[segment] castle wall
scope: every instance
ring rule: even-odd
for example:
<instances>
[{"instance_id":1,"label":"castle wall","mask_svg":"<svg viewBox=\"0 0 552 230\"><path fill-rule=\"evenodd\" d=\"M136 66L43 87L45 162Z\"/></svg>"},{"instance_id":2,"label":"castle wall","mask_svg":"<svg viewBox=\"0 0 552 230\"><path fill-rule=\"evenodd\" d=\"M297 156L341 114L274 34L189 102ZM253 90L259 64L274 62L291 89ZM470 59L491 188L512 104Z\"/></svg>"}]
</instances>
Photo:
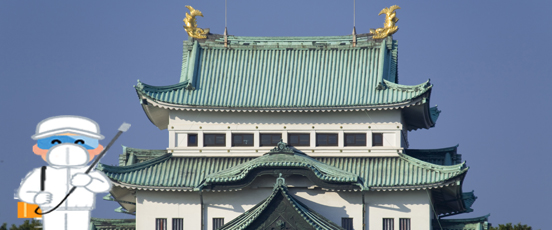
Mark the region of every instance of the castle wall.
<instances>
[{"instance_id":1,"label":"castle wall","mask_svg":"<svg viewBox=\"0 0 552 230\"><path fill-rule=\"evenodd\" d=\"M335 156L337 152L341 156L397 156L397 152L401 152L407 141L405 133L405 127L402 122L403 118L400 110L388 110L390 111L348 112L300 112L286 113L212 112L170 111L169 129L169 142L168 150L173 152L173 156L259 156L268 151L275 146L260 146L260 134L267 133L280 133L283 140L288 143L288 135L295 133L310 133L310 145L297 147L302 151L314 157L319 156ZM225 134L226 142L224 146L210 147L205 147L203 138L204 134ZM338 142L337 146L316 146L316 134L325 134L323 133L338 134ZM345 135L351 133L366 133L366 146L345 146ZM232 135L241 133L254 134L254 142L252 146L232 146ZM383 146L373 146L372 137L373 133L381 133L383 137ZM198 141L197 146L188 146L188 134L197 135Z\"/></svg>"},{"instance_id":2,"label":"castle wall","mask_svg":"<svg viewBox=\"0 0 552 230\"><path fill-rule=\"evenodd\" d=\"M429 197L424 189L420 191L384 192L366 192L364 197L366 210L365 221L367 230L376 230L383 229L383 218L393 218L395 229L399 229L399 218L410 218L411 224L411 229L431 229L431 209L429 203ZM155 218L167 218L167 229L172 229L172 218L183 218L185 229L201 229L201 209L199 192L172 192L150 191L137 191L137 205L136 222L138 230L155 229ZM299 176L293 176L286 179L289 193L302 203L336 224L341 225L342 218L353 218L354 229L362 229L363 219L362 191L330 191L313 186L306 178ZM224 218L224 223L227 223L253 207L271 194L275 180L274 176L260 176L251 185L239 191L226 192L218 191L203 191L203 198L205 213L205 229L212 230L213 218Z\"/></svg>"}]
</instances>

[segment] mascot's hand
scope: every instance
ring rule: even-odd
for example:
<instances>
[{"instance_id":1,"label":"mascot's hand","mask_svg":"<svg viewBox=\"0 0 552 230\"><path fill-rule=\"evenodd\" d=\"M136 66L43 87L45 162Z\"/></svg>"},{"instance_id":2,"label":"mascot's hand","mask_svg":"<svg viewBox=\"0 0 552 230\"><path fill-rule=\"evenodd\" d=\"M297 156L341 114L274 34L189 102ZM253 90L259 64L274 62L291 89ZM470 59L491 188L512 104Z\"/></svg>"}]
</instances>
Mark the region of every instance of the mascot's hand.
<instances>
[{"instance_id":1,"label":"mascot's hand","mask_svg":"<svg viewBox=\"0 0 552 230\"><path fill-rule=\"evenodd\" d=\"M34 198L34 203L39 205L46 204L50 203L52 199L52 194L48 192L40 192L36 194Z\"/></svg>"},{"instance_id":2,"label":"mascot's hand","mask_svg":"<svg viewBox=\"0 0 552 230\"><path fill-rule=\"evenodd\" d=\"M92 178L87 174L82 173L78 173L74 175L71 180L71 184L72 186L81 187L87 186L91 182Z\"/></svg>"}]
</instances>

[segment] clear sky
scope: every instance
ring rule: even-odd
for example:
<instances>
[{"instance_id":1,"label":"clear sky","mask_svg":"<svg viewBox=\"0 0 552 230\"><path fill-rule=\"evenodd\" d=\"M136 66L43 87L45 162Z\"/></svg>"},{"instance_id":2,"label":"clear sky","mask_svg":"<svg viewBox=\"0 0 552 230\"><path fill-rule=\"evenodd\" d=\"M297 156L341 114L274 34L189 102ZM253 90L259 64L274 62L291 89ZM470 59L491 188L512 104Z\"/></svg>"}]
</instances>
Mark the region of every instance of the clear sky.
<instances>
[{"instance_id":1,"label":"clear sky","mask_svg":"<svg viewBox=\"0 0 552 230\"><path fill-rule=\"evenodd\" d=\"M552 69L551 21L552 1L414 1L410 0L382 1L356 1L356 32L363 33L383 25L384 16L376 16L382 8L397 4L402 8L397 11L399 31L393 36L399 43L399 79L401 84L419 84L430 78L433 87L431 105L437 104L442 112L435 128L409 132L411 148L440 148L460 144L459 150L470 169L464 182L464 191L474 190L477 197L473 213L459 215L454 218L475 217L491 213L490 223L520 222L543 229L549 226L552 203L552 172L550 147L552 80L550 73ZM179 82L182 56L182 41L187 39L182 20L189 4L202 11L205 17L198 19L198 26L222 34L224 30L224 1L105 1L29 1L1 0L0 5L0 142L3 150L0 156L0 223L22 223L16 216L16 201L12 197L21 180L32 169L46 164L31 151L34 141L30 138L38 122L47 117L66 114L86 116L98 122L107 141L113 137L122 121L133 124L101 162L116 166L123 145L136 148L163 149L168 146L168 132L155 127L144 114L133 86L137 79L152 85L169 85ZM277 1L245 0L228 2L228 29L230 34L244 36L326 36L351 34L353 24L353 1ZM100 194L92 216L104 218L135 218L129 215L115 213L116 203L102 200Z\"/></svg>"}]
</instances>

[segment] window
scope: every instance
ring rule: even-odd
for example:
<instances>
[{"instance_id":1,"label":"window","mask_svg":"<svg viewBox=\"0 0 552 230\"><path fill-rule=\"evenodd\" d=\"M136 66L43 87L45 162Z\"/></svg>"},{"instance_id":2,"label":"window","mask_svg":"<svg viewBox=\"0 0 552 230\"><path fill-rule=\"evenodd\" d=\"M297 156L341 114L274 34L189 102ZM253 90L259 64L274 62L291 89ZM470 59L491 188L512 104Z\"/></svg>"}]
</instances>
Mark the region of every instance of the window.
<instances>
[{"instance_id":1,"label":"window","mask_svg":"<svg viewBox=\"0 0 552 230\"><path fill-rule=\"evenodd\" d=\"M260 146L276 146L279 141L281 140L281 134L260 134L260 137L261 141Z\"/></svg>"},{"instance_id":2,"label":"window","mask_svg":"<svg viewBox=\"0 0 552 230\"><path fill-rule=\"evenodd\" d=\"M167 219L165 218L156 218L156 230L167 230Z\"/></svg>"},{"instance_id":3,"label":"window","mask_svg":"<svg viewBox=\"0 0 552 230\"><path fill-rule=\"evenodd\" d=\"M172 230L182 230L184 229L183 224L183 218L173 218L172 221Z\"/></svg>"},{"instance_id":4,"label":"window","mask_svg":"<svg viewBox=\"0 0 552 230\"><path fill-rule=\"evenodd\" d=\"M338 146L338 135L336 134L316 134L316 140L317 146Z\"/></svg>"},{"instance_id":5,"label":"window","mask_svg":"<svg viewBox=\"0 0 552 230\"><path fill-rule=\"evenodd\" d=\"M226 136L225 134L204 134L204 146L208 147L211 146L225 146L225 142Z\"/></svg>"},{"instance_id":6,"label":"window","mask_svg":"<svg viewBox=\"0 0 552 230\"><path fill-rule=\"evenodd\" d=\"M216 230L220 228L224 225L224 218L213 218L213 230Z\"/></svg>"},{"instance_id":7,"label":"window","mask_svg":"<svg viewBox=\"0 0 552 230\"><path fill-rule=\"evenodd\" d=\"M399 220L400 230L411 230L410 218L400 218Z\"/></svg>"},{"instance_id":8,"label":"window","mask_svg":"<svg viewBox=\"0 0 552 230\"><path fill-rule=\"evenodd\" d=\"M188 134L188 146L193 147L197 147L198 145L198 143L197 134Z\"/></svg>"},{"instance_id":9,"label":"window","mask_svg":"<svg viewBox=\"0 0 552 230\"><path fill-rule=\"evenodd\" d=\"M372 136L372 146L383 146L383 134L381 133L373 133Z\"/></svg>"},{"instance_id":10,"label":"window","mask_svg":"<svg viewBox=\"0 0 552 230\"><path fill-rule=\"evenodd\" d=\"M306 133L296 133L294 134L288 134L288 143L293 146L310 146L310 134Z\"/></svg>"},{"instance_id":11,"label":"window","mask_svg":"<svg viewBox=\"0 0 552 230\"><path fill-rule=\"evenodd\" d=\"M392 218L383 218L383 230L394 230L394 219Z\"/></svg>"},{"instance_id":12,"label":"window","mask_svg":"<svg viewBox=\"0 0 552 230\"><path fill-rule=\"evenodd\" d=\"M366 146L366 134L364 133L347 133L344 135L345 141L344 145L347 146Z\"/></svg>"},{"instance_id":13,"label":"window","mask_svg":"<svg viewBox=\"0 0 552 230\"><path fill-rule=\"evenodd\" d=\"M232 146L253 146L253 134L232 134Z\"/></svg>"},{"instance_id":14,"label":"window","mask_svg":"<svg viewBox=\"0 0 552 230\"><path fill-rule=\"evenodd\" d=\"M342 227L346 230L353 230L353 218L347 218L343 217L342 220L342 222L341 227Z\"/></svg>"}]
</instances>

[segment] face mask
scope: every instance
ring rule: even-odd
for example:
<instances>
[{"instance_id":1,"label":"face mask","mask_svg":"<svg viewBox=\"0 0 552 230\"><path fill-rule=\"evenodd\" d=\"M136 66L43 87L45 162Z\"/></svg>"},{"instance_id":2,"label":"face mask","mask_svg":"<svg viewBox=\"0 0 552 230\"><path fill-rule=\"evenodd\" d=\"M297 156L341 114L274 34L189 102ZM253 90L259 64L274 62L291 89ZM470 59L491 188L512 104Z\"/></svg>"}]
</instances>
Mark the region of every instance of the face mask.
<instances>
[{"instance_id":1,"label":"face mask","mask_svg":"<svg viewBox=\"0 0 552 230\"><path fill-rule=\"evenodd\" d=\"M99 143L100 142L96 139L84 136L75 136L71 135L67 136L65 135L62 135L58 136L52 136L45 138L37 140L37 144L38 148L47 150L58 144L68 143L80 145L82 146L86 149L94 149L98 147Z\"/></svg>"},{"instance_id":2,"label":"face mask","mask_svg":"<svg viewBox=\"0 0 552 230\"><path fill-rule=\"evenodd\" d=\"M87 164L90 159L89 153L83 146L75 144L63 143L65 144L58 144L51 148L46 155L46 159L49 164L53 166L83 166Z\"/></svg>"}]
</instances>

